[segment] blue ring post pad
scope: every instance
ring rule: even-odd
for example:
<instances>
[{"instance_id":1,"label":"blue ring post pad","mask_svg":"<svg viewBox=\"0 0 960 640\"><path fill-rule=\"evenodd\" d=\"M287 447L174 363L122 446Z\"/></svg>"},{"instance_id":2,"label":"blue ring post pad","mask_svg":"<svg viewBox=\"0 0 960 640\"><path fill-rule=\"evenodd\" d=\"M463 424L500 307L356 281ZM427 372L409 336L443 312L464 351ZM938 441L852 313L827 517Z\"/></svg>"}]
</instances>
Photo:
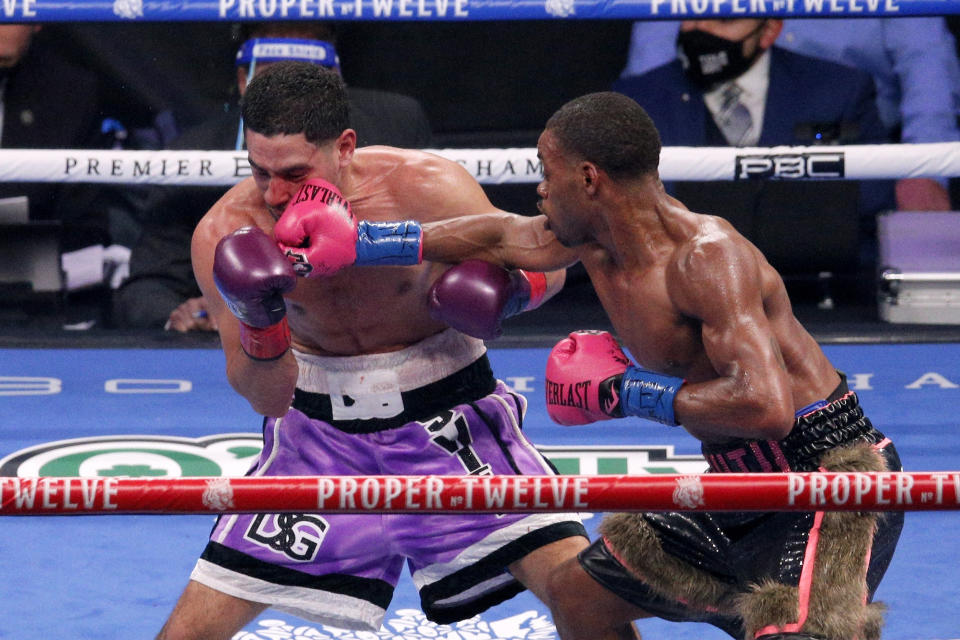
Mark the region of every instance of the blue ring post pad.
<instances>
[{"instance_id":1,"label":"blue ring post pad","mask_svg":"<svg viewBox=\"0 0 960 640\"><path fill-rule=\"evenodd\" d=\"M631 365L624 373L621 384L621 404L624 415L631 415L656 421L669 426L678 426L675 417L673 403L677 392L684 382L683 379L650 371Z\"/></svg>"},{"instance_id":2,"label":"blue ring post pad","mask_svg":"<svg viewBox=\"0 0 960 640\"><path fill-rule=\"evenodd\" d=\"M415 265L421 262L421 242L422 232L420 224L415 221L410 220L398 222L379 222L359 221L358 226L358 236L356 246L356 259L354 264L364 266L393 265Z\"/></svg>"}]
</instances>

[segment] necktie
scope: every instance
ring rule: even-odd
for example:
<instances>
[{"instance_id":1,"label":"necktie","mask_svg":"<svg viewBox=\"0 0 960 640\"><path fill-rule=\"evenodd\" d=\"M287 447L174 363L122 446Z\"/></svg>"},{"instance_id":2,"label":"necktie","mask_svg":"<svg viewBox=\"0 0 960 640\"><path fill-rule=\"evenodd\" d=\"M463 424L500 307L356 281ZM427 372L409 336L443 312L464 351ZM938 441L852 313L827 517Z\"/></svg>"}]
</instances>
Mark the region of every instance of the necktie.
<instances>
[{"instance_id":1,"label":"necktie","mask_svg":"<svg viewBox=\"0 0 960 640\"><path fill-rule=\"evenodd\" d=\"M733 146L743 146L745 137L752 127L752 118L749 111L740 101L742 90L734 82L723 90L721 108L717 115L717 123L728 142Z\"/></svg>"}]
</instances>

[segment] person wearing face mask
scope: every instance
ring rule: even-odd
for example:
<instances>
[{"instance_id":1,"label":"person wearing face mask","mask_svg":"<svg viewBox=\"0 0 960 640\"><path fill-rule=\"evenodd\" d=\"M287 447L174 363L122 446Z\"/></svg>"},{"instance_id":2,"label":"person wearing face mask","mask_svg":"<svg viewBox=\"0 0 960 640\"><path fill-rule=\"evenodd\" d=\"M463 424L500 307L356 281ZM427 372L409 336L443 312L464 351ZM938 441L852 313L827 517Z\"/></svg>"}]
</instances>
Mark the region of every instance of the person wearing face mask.
<instances>
[{"instance_id":1,"label":"person wearing face mask","mask_svg":"<svg viewBox=\"0 0 960 640\"><path fill-rule=\"evenodd\" d=\"M876 106L872 104L876 90L870 75L852 68L788 51L775 45L784 21L771 19L684 20L677 35L677 56L670 62L638 75L621 77L612 88L633 98L645 108L657 124L665 146L771 146L781 144L805 144L813 141L805 138L806 131L796 125L804 122L839 125L838 142L884 142L885 137ZM734 97L749 113L748 121L741 110L729 114Z\"/></svg>"},{"instance_id":2,"label":"person wearing face mask","mask_svg":"<svg viewBox=\"0 0 960 640\"><path fill-rule=\"evenodd\" d=\"M875 105L876 90L872 77L864 71L787 50L775 45L784 23L774 19L684 20L676 37L677 57L669 62L638 75L619 78L612 89L635 99L650 115L657 126L664 146L729 146L740 147L825 144L867 144L888 142ZM729 220L766 252L774 265L789 277L814 278L821 272L831 272L856 281L872 276L874 266L875 215L893 207L893 185L887 181L825 183L809 181L743 181L731 183L667 183L667 191L696 207L710 208ZM825 224L837 226L829 247L815 234ZM863 286L847 287L850 296L863 297ZM810 253L821 252L822 261Z\"/></svg>"},{"instance_id":3,"label":"person wearing face mask","mask_svg":"<svg viewBox=\"0 0 960 640\"><path fill-rule=\"evenodd\" d=\"M958 111L960 107L960 62L957 57L955 39L943 16L929 17L889 17L824 19L800 18L785 20L779 46L794 52L857 67L872 74L877 87L877 105L881 121L892 141L906 143L951 142L959 140ZM638 75L673 60L680 21L638 21L633 24L627 63L621 75L625 77ZM949 210L951 206L946 179L904 178L896 182L896 203L899 211Z\"/></svg>"}]
</instances>

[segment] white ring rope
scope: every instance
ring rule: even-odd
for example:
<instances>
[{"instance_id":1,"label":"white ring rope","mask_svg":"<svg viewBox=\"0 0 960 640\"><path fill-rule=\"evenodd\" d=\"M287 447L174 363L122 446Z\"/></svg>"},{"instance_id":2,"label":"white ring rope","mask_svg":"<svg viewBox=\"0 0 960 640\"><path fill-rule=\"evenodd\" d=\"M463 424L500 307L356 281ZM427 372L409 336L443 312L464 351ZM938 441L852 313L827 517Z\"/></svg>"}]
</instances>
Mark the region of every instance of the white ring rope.
<instances>
[{"instance_id":1,"label":"white ring rope","mask_svg":"<svg viewBox=\"0 0 960 640\"><path fill-rule=\"evenodd\" d=\"M960 142L942 143L827 146L790 146L738 148L722 147L665 147L661 153L660 176L663 180L725 181L759 178L790 180L805 179L895 179L911 177L960 177ZM250 175L245 151L172 151L0 149L0 182L50 182L229 186ZM429 151L460 163L483 184L518 184L539 182L543 173L535 148L507 148L503 149L433 149Z\"/></svg>"}]
</instances>

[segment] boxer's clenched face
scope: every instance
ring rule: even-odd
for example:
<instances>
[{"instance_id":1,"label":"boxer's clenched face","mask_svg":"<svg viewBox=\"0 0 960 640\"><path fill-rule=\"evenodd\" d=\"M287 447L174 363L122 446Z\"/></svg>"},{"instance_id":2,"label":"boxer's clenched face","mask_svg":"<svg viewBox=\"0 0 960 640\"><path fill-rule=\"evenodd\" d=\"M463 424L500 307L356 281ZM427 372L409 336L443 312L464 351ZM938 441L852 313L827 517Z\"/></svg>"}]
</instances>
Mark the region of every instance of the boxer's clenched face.
<instances>
[{"instance_id":1,"label":"boxer's clenched face","mask_svg":"<svg viewBox=\"0 0 960 640\"><path fill-rule=\"evenodd\" d=\"M312 178L321 178L334 184L338 183L340 166L336 149L336 140L321 146L308 142L303 134L266 136L247 130L246 135L248 158L254 179L273 218L278 219L303 182Z\"/></svg>"},{"instance_id":2,"label":"boxer's clenched face","mask_svg":"<svg viewBox=\"0 0 960 640\"><path fill-rule=\"evenodd\" d=\"M536 189L539 197L538 210L548 218L547 226L564 246L573 247L589 241L590 237L584 209L581 205L582 177L577 168L577 163L573 162L563 153L551 130L546 130L541 134L538 144L538 156L542 162L544 177Z\"/></svg>"}]
</instances>

